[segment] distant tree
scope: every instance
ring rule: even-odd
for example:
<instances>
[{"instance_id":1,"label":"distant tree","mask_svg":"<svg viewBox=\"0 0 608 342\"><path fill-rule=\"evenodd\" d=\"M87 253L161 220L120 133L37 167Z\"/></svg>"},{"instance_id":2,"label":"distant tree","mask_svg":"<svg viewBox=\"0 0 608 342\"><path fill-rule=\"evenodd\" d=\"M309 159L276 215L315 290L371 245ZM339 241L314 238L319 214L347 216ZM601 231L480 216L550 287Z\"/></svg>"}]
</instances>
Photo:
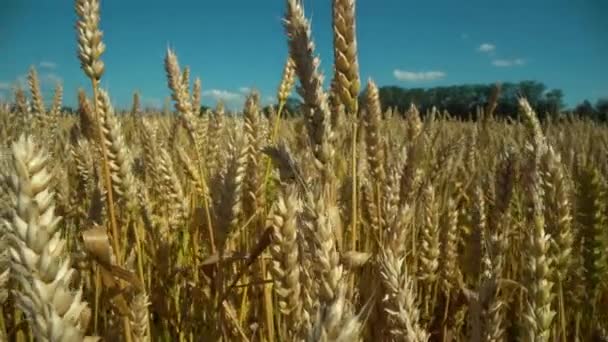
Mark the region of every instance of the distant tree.
<instances>
[{"instance_id":1,"label":"distant tree","mask_svg":"<svg viewBox=\"0 0 608 342\"><path fill-rule=\"evenodd\" d=\"M547 103L548 109L549 109L553 112L558 112L564 108L564 104L563 100L564 94L562 90L560 89L553 89L551 90L545 94L545 98Z\"/></svg>"},{"instance_id":2,"label":"distant tree","mask_svg":"<svg viewBox=\"0 0 608 342\"><path fill-rule=\"evenodd\" d=\"M518 84L509 82L506 82L502 84L501 92L495 112L499 115L507 117L516 118L518 110L517 99L520 92Z\"/></svg>"},{"instance_id":3,"label":"distant tree","mask_svg":"<svg viewBox=\"0 0 608 342\"><path fill-rule=\"evenodd\" d=\"M403 89L395 86L386 86L379 88L379 96L381 100L381 103L383 107L383 111L385 108L392 107L397 108L400 112L404 109L399 107L398 102L397 102L400 96L399 92Z\"/></svg>"},{"instance_id":4,"label":"distant tree","mask_svg":"<svg viewBox=\"0 0 608 342\"><path fill-rule=\"evenodd\" d=\"M286 116L295 116L300 115L301 111L302 102L300 99L293 97L288 97L284 107L285 115Z\"/></svg>"},{"instance_id":5,"label":"distant tree","mask_svg":"<svg viewBox=\"0 0 608 342\"><path fill-rule=\"evenodd\" d=\"M204 115L206 112L211 110L211 107L205 106L206 105L201 105L199 109L199 113L196 113L200 116Z\"/></svg>"},{"instance_id":6,"label":"distant tree","mask_svg":"<svg viewBox=\"0 0 608 342\"><path fill-rule=\"evenodd\" d=\"M277 112L278 105L277 105L272 104L262 107L261 112L261 114L267 118L269 118L269 114L273 111Z\"/></svg>"},{"instance_id":7,"label":"distant tree","mask_svg":"<svg viewBox=\"0 0 608 342\"><path fill-rule=\"evenodd\" d=\"M543 83L535 81L528 80L526 81L521 81L518 85L519 90L521 95L526 97L528 101L532 107L537 107L542 102L543 98L543 94L546 90L546 86Z\"/></svg>"},{"instance_id":8,"label":"distant tree","mask_svg":"<svg viewBox=\"0 0 608 342\"><path fill-rule=\"evenodd\" d=\"M598 112L603 112L608 111L608 98L602 98L597 100L595 107Z\"/></svg>"},{"instance_id":9,"label":"distant tree","mask_svg":"<svg viewBox=\"0 0 608 342\"><path fill-rule=\"evenodd\" d=\"M558 115L562 111L564 107L563 98L563 91L559 89L553 89L546 92L536 105L536 111L541 119L547 114L554 117Z\"/></svg>"},{"instance_id":10,"label":"distant tree","mask_svg":"<svg viewBox=\"0 0 608 342\"><path fill-rule=\"evenodd\" d=\"M604 122L608 121L608 98L602 98L597 101L595 106L595 110L600 121Z\"/></svg>"},{"instance_id":11,"label":"distant tree","mask_svg":"<svg viewBox=\"0 0 608 342\"><path fill-rule=\"evenodd\" d=\"M584 100L584 101L575 107L574 113L579 116L584 117L592 118L596 119L596 114L595 110L593 106L588 100Z\"/></svg>"},{"instance_id":12,"label":"distant tree","mask_svg":"<svg viewBox=\"0 0 608 342\"><path fill-rule=\"evenodd\" d=\"M69 115L74 114L74 109L72 107L68 106L62 106L61 111L62 113L67 114Z\"/></svg>"},{"instance_id":13,"label":"distant tree","mask_svg":"<svg viewBox=\"0 0 608 342\"><path fill-rule=\"evenodd\" d=\"M443 86L425 89L421 88L403 88L396 86L386 86L380 88L379 93L383 109L394 108L403 113L408 109L411 103L417 104L422 114L434 106L441 110L447 110L452 117L464 119L473 118L477 107L484 108L486 107L495 86L494 84L463 84L465 85ZM563 109L563 92L559 89L554 89L547 91L544 83L536 81L527 80L517 83L506 82L501 85L501 89L494 112L495 116L516 117L518 112L518 96L525 96L538 113L541 118L547 113L554 114Z\"/></svg>"}]
</instances>

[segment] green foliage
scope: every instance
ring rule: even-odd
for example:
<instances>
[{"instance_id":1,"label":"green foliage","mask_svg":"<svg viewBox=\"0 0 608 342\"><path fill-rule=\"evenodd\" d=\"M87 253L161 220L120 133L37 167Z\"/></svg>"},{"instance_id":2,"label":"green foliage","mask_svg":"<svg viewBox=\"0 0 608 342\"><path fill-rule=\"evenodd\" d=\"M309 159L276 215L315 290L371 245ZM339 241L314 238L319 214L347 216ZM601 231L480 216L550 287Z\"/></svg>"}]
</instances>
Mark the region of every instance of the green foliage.
<instances>
[{"instance_id":1,"label":"green foliage","mask_svg":"<svg viewBox=\"0 0 608 342\"><path fill-rule=\"evenodd\" d=\"M208 111L212 110L212 108L204 105L201 105L199 109L199 116L201 116L208 112Z\"/></svg>"},{"instance_id":2,"label":"green foliage","mask_svg":"<svg viewBox=\"0 0 608 342\"><path fill-rule=\"evenodd\" d=\"M299 99L294 97L289 97L286 102L285 105L285 110L290 113L292 114L300 112L301 107L303 102Z\"/></svg>"},{"instance_id":3,"label":"green foliage","mask_svg":"<svg viewBox=\"0 0 608 342\"><path fill-rule=\"evenodd\" d=\"M578 105L577 106L574 111L576 113L581 116L586 117L595 117L596 112L592 105L588 100L584 100L583 102Z\"/></svg>"},{"instance_id":4,"label":"green foliage","mask_svg":"<svg viewBox=\"0 0 608 342\"><path fill-rule=\"evenodd\" d=\"M395 86L388 86L380 88L380 97L384 108L396 108L401 112L405 112L412 102L424 111L434 106L441 110L447 110L453 117L466 118L471 117L477 106L485 107L494 88L494 84L466 84L464 85L444 86L429 88L412 88L408 89ZM501 85L501 92L495 112L497 115L514 117L517 112L517 96L524 95L542 118L547 113L554 114L563 109L563 90L555 89L548 91L543 83L535 81L522 81L518 83L505 83Z\"/></svg>"}]
</instances>

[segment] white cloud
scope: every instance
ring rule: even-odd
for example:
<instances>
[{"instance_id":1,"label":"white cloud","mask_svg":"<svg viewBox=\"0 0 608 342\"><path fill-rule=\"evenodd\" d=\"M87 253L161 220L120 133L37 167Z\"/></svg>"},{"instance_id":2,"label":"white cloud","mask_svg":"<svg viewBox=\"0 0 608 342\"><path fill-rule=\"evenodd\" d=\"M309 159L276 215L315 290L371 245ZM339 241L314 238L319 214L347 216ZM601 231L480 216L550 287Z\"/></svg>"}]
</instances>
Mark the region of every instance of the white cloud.
<instances>
[{"instance_id":1,"label":"white cloud","mask_svg":"<svg viewBox=\"0 0 608 342\"><path fill-rule=\"evenodd\" d=\"M486 43L482 43L477 49L478 51L486 53L490 53L495 51L496 50L496 46L494 44Z\"/></svg>"},{"instance_id":2,"label":"white cloud","mask_svg":"<svg viewBox=\"0 0 608 342\"><path fill-rule=\"evenodd\" d=\"M525 65L525 60L524 60L520 58L515 58L517 59L496 59L492 61L492 64L497 67L506 67L521 66Z\"/></svg>"},{"instance_id":3,"label":"white cloud","mask_svg":"<svg viewBox=\"0 0 608 342\"><path fill-rule=\"evenodd\" d=\"M57 66L57 64L53 62L49 61L42 61L39 63L39 67L41 68L50 69L55 69Z\"/></svg>"},{"instance_id":4,"label":"white cloud","mask_svg":"<svg viewBox=\"0 0 608 342\"><path fill-rule=\"evenodd\" d=\"M239 100L242 98L242 94L231 92L226 90L212 89L211 90L203 91L202 94L205 97L209 97L213 98L217 100L228 101L234 101Z\"/></svg>"},{"instance_id":5,"label":"white cloud","mask_svg":"<svg viewBox=\"0 0 608 342\"><path fill-rule=\"evenodd\" d=\"M447 73L440 71L425 71L417 72L407 71L396 69L392 72L395 78L400 81L407 81L411 82L422 81L431 81L441 79L445 77Z\"/></svg>"},{"instance_id":6,"label":"white cloud","mask_svg":"<svg viewBox=\"0 0 608 342\"><path fill-rule=\"evenodd\" d=\"M58 83L62 83L63 82L62 78L58 75L53 73L45 73L40 76L40 79L41 83L45 83L47 82L54 85Z\"/></svg>"},{"instance_id":7,"label":"white cloud","mask_svg":"<svg viewBox=\"0 0 608 342\"><path fill-rule=\"evenodd\" d=\"M239 92L246 94L247 94L251 92L251 88L247 87L241 87L240 89L239 87Z\"/></svg>"},{"instance_id":8,"label":"white cloud","mask_svg":"<svg viewBox=\"0 0 608 342\"><path fill-rule=\"evenodd\" d=\"M0 81L0 91L6 91L10 90L11 86L10 83L6 82L4 82Z\"/></svg>"}]
</instances>

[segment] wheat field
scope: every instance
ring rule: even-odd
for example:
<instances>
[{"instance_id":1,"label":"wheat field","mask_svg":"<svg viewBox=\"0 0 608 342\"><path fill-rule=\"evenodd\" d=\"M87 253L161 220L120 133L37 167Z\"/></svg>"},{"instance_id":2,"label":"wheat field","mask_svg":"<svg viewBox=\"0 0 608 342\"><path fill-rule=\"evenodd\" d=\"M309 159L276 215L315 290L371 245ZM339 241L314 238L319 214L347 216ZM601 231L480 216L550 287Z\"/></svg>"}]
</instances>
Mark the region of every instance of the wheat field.
<instances>
[{"instance_id":1,"label":"wheat field","mask_svg":"<svg viewBox=\"0 0 608 342\"><path fill-rule=\"evenodd\" d=\"M299 0L286 0L284 25L289 51L283 71L277 70L276 106L263 113L257 92L250 93L241 112L229 115L222 105L201 114L201 79L192 80L188 67L180 67L176 50L167 49L164 67L175 113L143 112L136 94L130 113L116 114L107 91L100 86L105 66L99 0L75 0L78 58L89 83L81 86L77 115L62 113L62 88L58 85L52 104L44 104L36 69L29 70L29 95L17 88L13 105L0 108L0 341L532 341L604 341L608 340L608 129L600 123L569 117L541 122L525 98L519 99L519 120L505 120L493 115L498 88L486 108L478 108L477 121L461 121L435 109L421 114L413 104L407 112L383 111L374 81L361 85L357 55L354 0L333 0L334 63L330 89L325 89L309 21ZM285 104L294 90L303 100L300 116L286 118Z\"/></svg>"}]
</instances>

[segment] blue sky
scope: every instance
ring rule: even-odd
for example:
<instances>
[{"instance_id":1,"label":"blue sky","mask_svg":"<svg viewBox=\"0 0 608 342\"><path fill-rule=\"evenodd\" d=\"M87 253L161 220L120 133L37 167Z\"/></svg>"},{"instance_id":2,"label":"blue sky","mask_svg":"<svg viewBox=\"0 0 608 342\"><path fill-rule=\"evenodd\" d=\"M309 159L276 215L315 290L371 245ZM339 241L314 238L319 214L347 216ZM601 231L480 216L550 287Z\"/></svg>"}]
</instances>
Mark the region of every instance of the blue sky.
<instances>
[{"instance_id":1,"label":"blue sky","mask_svg":"<svg viewBox=\"0 0 608 342\"><path fill-rule=\"evenodd\" d=\"M458 1L448 0L411 1L397 0L358 0L357 5L357 27L360 69L363 81L371 77L380 85L397 85L405 87L425 87L466 83L487 83L533 79L543 81L550 87L564 89L567 105L573 105L587 98L593 100L608 96L608 0L511 0L507 1L479 0ZM213 105L221 97L233 108L241 105L245 88L256 88L267 103L274 96L287 52L286 40L281 21L286 6L283 0L247 0L215 1L175 0L170 2L145 0L116 1L102 0L102 28L107 49L103 57L107 69L102 81L117 107L129 107L132 91L140 91L145 105L161 106L168 93L163 66L163 56L168 45L176 50L182 66L189 65L193 75L202 77L205 105ZM65 104L75 105L77 87L91 88L79 67L76 52L73 0L2 0L0 11L0 95L7 99L15 82L21 82L30 65L38 66L45 92L49 98L55 82L60 81L65 85ZM330 78L332 61L331 2L327 0L304 0L306 15L312 19L313 34L324 73Z\"/></svg>"}]
</instances>

